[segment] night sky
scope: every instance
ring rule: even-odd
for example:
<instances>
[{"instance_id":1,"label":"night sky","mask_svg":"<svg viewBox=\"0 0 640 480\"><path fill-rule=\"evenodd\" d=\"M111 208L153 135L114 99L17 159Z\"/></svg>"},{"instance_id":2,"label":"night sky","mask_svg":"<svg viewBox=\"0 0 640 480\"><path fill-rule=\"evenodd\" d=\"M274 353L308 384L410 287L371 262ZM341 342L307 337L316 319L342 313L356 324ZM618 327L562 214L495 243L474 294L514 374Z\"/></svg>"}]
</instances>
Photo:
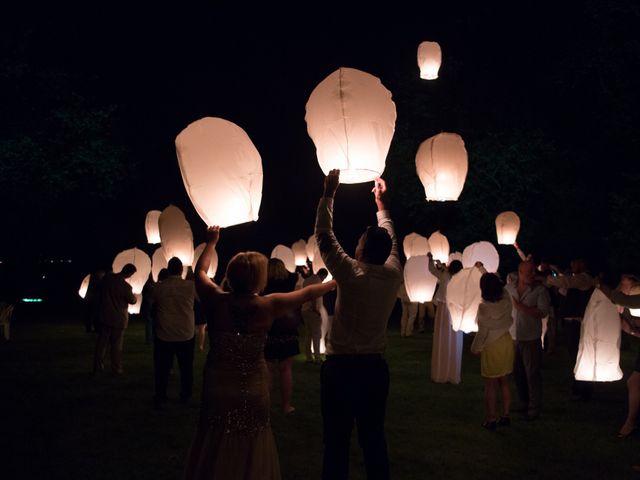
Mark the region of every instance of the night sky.
<instances>
[{"instance_id":1,"label":"night sky","mask_svg":"<svg viewBox=\"0 0 640 480\"><path fill-rule=\"evenodd\" d=\"M204 240L205 226L191 205L181 179L174 148L174 138L188 124L205 116L223 117L244 128L260 152L265 172L259 222L224 229L219 247L222 265L238 250L257 249L268 254L277 243L290 244L311 234L323 177L304 120L306 102L315 85L341 66L360 69L377 76L392 93L399 114L384 176L391 188L392 209L400 238L413 230L426 236L440 228L457 251L477 240L495 241L494 218L503 210L514 209L522 218L521 247L564 265L575 251L588 256L599 266L638 271L640 256L634 249L640 240L637 191L639 147L637 75L640 70L639 7L629 0L616 2L566 2L476 6L424 6L417 10L395 2L386 10L366 6L348 11L340 4L308 4L293 10L271 5L258 11L245 4L226 8L173 6L138 10L105 5L77 10L57 5L5 15L2 27L2 122L0 150L0 196L4 234L0 236L2 287L7 288L9 272L20 268L25 277L41 269L42 261L72 258L74 282L96 267L108 266L119 251L136 246L150 253L156 248L145 244L144 219L147 211L174 204L184 210L198 244ZM469 153L469 176L459 203L428 204L415 170L415 154L421 141L444 130L461 134ZM376 220L368 185L342 185L336 198L336 232L350 253L362 229ZM418 79L417 46L422 40L438 40L444 54L439 79L431 82ZM511 247L499 247L505 269L514 267L516 258Z\"/></svg>"}]
</instances>

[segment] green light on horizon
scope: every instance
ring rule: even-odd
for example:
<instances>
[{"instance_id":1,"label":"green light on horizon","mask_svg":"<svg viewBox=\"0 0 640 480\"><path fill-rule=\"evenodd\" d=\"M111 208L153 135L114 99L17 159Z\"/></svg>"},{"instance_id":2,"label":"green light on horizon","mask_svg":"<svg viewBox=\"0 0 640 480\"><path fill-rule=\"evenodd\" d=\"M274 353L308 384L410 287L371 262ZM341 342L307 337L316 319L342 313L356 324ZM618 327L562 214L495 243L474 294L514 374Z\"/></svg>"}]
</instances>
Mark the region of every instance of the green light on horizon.
<instances>
[{"instance_id":1,"label":"green light on horizon","mask_svg":"<svg viewBox=\"0 0 640 480\"><path fill-rule=\"evenodd\" d=\"M22 298L21 301L25 303L39 303L43 302L43 299L41 298Z\"/></svg>"}]
</instances>

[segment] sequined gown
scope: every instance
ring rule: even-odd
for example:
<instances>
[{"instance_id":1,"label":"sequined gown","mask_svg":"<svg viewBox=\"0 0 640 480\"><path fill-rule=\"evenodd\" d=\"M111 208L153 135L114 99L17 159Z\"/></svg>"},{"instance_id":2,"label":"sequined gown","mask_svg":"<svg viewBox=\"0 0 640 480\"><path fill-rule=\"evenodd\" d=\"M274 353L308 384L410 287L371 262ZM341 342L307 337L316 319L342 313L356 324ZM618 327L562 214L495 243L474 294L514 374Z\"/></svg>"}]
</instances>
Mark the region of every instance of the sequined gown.
<instances>
[{"instance_id":1,"label":"sequined gown","mask_svg":"<svg viewBox=\"0 0 640 480\"><path fill-rule=\"evenodd\" d=\"M223 333L217 332L210 336L211 345L205 368L201 416L192 445L184 478L189 480L193 479L258 480L280 479L280 471L277 451L270 423L270 406L268 373L263 354L266 334Z\"/></svg>"}]
</instances>

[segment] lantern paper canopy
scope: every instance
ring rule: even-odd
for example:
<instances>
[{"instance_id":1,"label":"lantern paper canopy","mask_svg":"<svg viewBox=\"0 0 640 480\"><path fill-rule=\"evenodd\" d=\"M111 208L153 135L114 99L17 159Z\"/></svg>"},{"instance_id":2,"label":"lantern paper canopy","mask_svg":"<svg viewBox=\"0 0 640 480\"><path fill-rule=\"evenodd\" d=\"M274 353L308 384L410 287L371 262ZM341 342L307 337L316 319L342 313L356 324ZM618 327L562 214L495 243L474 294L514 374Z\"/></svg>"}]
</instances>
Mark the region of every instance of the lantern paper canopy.
<instances>
[{"instance_id":1,"label":"lantern paper canopy","mask_svg":"<svg viewBox=\"0 0 640 480\"><path fill-rule=\"evenodd\" d=\"M176 257L180 259L184 267L192 265L194 252L193 245L193 236L190 226L181 210L171 204L169 207L165 208L159 218L159 227L162 246L168 262L172 257Z\"/></svg>"},{"instance_id":2,"label":"lantern paper canopy","mask_svg":"<svg viewBox=\"0 0 640 480\"><path fill-rule=\"evenodd\" d=\"M403 243L403 247L404 253L406 258L409 259L414 256L423 256L430 252L430 247L429 242L427 238L414 232L409 234L404 238Z\"/></svg>"},{"instance_id":3,"label":"lantern paper canopy","mask_svg":"<svg viewBox=\"0 0 640 480\"><path fill-rule=\"evenodd\" d=\"M316 243L314 253L314 259L312 263L312 270L314 274L317 274L320 269L323 268L327 269L327 276L323 282L325 283L333 279L332 274L328 270L321 256L321 255L318 247Z\"/></svg>"},{"instance_id":4,"label":"lantern paper canopy","mask_svg":"<svg viewBox=\"0 0 640 480\"><path fill-rule=\"evenodd\" d=\"M218 264L218 257L217 253L214 248L213 252L213 256L211 262L207 271L207 276L210 278L214 278L217 270ZM206 243L202 243L196 247L194 251L194 258L192 268L195 272L196 263L202 254L206 246Z\"/></svg>"},{"instance_id":5,"label":"lantern paper canopy","mask_svg":"<svg viewBox=\"0 0 640 480\"><path fill-rule=\"evenodd\" d=\"M438 230L430 236L428 240L434 260L439 260L443 264L447 264L449 257L449 249L450 251L449 243L445 235L441 234Z\"/></svg>"},{"instance_id":6,"label":"lantern paper canopy","mask_svg":"<svg viewBox=\"0 0 640 480\"><path fill-rule=\"evenodd\" d=\"M168 263L166 258L165 253L162 247L158 247L152 256L152 278L154 282L158 282L158 275L161 269L168 267Z\"/></svg>"},{"instance_id":7,"label":"lantern paper canopy","mask_svg":"<svg viewBox=\"0 0 640 480\"><path fill-rule=\"evenodd\" d=\"M161 242L158 221L160 216L162 212L158 210L152 210L147 213L145 220L145 230L147 238L147 242L150 244L157 244Z\"/></svg>"},{"instance_id":8,"label":"lantern paper canopy","mask_svg":"<svg viewBox=\"0 0 640 480\"><path fill-rule=\"evenodd\" d=\"M517 236L520 228L520 220L517 214L511 211L501 212L497 217L495 221L498 244L507 245L513 245L516 241Z\"/></svg>"},{"instance_id":9,"label":"lantern paper canopy","mask_svg":"<svg viewBox=\"0 0 640 480\"><path fill-rule=\"evenodd\" d=\"M378 78L362 71L350 68L339 68L322 81L312 92L306 105L306 120L308 133L315 144L319 165L326 176L331 169L340 169L340 183L359 183L371 181L382 175L385 167L385 161L395 129L396 115L395 105L391 98L391 92L384 87Z\"/></svg>"},{"instance_id":10,"label":"lantern paper canopy","mask_svg":"<svg viewBox=\"0 0 640 480\"><path fill-rule=\"evenodd\" d=\"M307 259L306 243L302 238L293 244L291 248L294 254L295 260L295 265L300 266L306 265Z\"/></svg>"},{"instance_id":11,"label":"lantern paper canopy","mask_svg":"<svg viewBox=\"0 0 640 480\"><path fill-rule=\"evenodd\" d=\"M417 55L418 61L418 65L420 69L420 78L429 80L438 79L438 73L442 60L442 54L440 46L437 42L425 41L419 45Z\"/></svg>"},{"instance_id":12,"label":"lantern paper canopy","mask_svg":"<svg viewBox=\"0 0 640 480\"><path fill-rule=\"evenodd\" d=\"M315 256L315 252L317 248L317 245L315 235L311 235L308 240L306 244L306 251L308 259L312 262L314 261Z\"/></svg>"},{"instance_id":13,"label":"lantern paper canopy","mask_svg":"<svg viewBox=\"0 0 640 480\"><path fill-rule=\"evenodd\" d=\"M499 265L499 255L495 247L490 242L484 241L476 242L468 246L464 249L462 261L464 269L473 267L479 260L487 271L492 273L497 272Z\"/></svg>"},{"instance_id":14,"label":"lantern paper canopy","mask_svg":"<svg viewBox=\"0 0 640 480\"><path fill-rule=\"evenodd\" d=\"M457 252L457 251L449 254L447 262L447 266L448 265L452 264L450 263L456 260L461 262L462 264L463 259L463 255L461 252Z\"/></svg>"},{"instance_id":15,"label":"lantern paper canopy","mask_svg":"<svg viewBox=\"0 0 640 480\"><path fill-rule=\"evenodd\" d=\"M292 249L284 245L278 245L271 251L271 258L277 258L283 261L286 269L290 272L294 272L296 267L295 257L294 253Z\"/></svg>"},{"instance_id":16,"label":"lantern paper canopy","mask_svg":"<svg viewBox=\"0 0 640 480\"><path fill-rule=\"evenodd\" d=\"M135 294L136 299L136 303L134 304L129 304L128 307L128 313L131 314L139 314L140 312L142 301L142 294Z\"/></svg>"},{"instance_id":17,"label":"lantern paper canopy","mask_svg":"<svg viewBox=\"0 0 640 480\"><path fill-rule=\"evenodd\" d=\"M435 291L437 283L437 279L428 269L428 257L425 255L411 256L407 261L404 267L404 279L406 291L411 302L417 302L422 303L431 301Z\"/></svg>"},{"instance_id":18,"label":"lantern paper canopy","mask_svg":"<svg viewBox=\"0 0 640 480\"><path fill-rule=\"evenodd\" d=\"M257 220L261 201L263 175L261 157L246 132L234 123L220 118L206 117L190 124L177 137L175 141L178 161L186 190L197 212L207 225L225 227Z\"/></svg>"},{"instance_id":19,"label":"lantern paper canopy","mask_svg":"<svg viewBox=\"0 0 640 480\"><path fill-rule=\"evenodd\" d=\"M621 380L623 373L619 366L620 356L620 343L621 339L620 318L616 306L604 295L600 289L595 289L586 308L582 323L579 348L574 372L576 380L601 382Z\"/></svg>"},{"instance_id":20,"label":"lantern paper canopy","mask_svg":"<svg viewBox=\"0 0 640 480\"><path fill-rule=\"evenodd\" d=\"M131 277L125 280L132 286L133 294L140 294L151 272L151 260L145 252L136 248L121 251L115 258L112 265L113 272L119 273L126 264L133 264L137 270Z\"/></svg>"},{"instance_id":21,"label":"lantern paper canopy","mask_svg":"<svg viewBox=\"0 0 640 480\"><path fill-rule=\"evenodd\" d=\"M468 160L464 142L459 135L452 133L441 133L428 139L421 144L416 155L416 170L425 190L426 199L432 201L438 201L457 200L464 186L468 168Z\"/></svg>"},{"instance_id":22,"label":"lantern paper canopy","mask_svg":"<svg viewBox=\"0 0 640 480\"><path fill-rule=\"evenodd\" d=\"M446 297L447 304L451 317L451 323L453 331L462 331L466 333L478 331L478 328L476 320L478 307L482 300L480 286L481 271L474 267L472 268L465 268L453 275L447 286Z\"/></svg>"},{"instance_id":23,"label":"lantern paper canopy","mask_svg":"<svg viewBox=\"0 0 640 480\"><path fill-rule=\"evenodd\" d=\"M80 289L79 289L78 293L80 297L84 299L86 295L90 281L90 279L91 275L89 274L87 275L86 275L81 283Z\"/></svg>"}]
</instances>

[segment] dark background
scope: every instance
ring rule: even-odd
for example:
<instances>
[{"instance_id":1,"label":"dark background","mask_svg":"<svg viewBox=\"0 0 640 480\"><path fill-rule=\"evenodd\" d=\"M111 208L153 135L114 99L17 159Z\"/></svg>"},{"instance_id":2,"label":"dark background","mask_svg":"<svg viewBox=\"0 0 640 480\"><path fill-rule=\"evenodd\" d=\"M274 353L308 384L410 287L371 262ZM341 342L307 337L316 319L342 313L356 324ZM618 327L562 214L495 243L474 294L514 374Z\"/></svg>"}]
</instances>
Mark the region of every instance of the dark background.
<instances>
[{"instance_id":1,"label":"dark background","mask_svg":"<svg viewBox=\"0 0 640 480\"><path fill-rule=\"evenodd\" d=\"M264 174L263 195L259 222L224 229L219 247L221 266L238 250L255 249L268 254L277 243L290 244L311 234L323 177L304 120L306 101L315 86L340 66L358 68L379 77L392 94L399 114L384 176L390 185L393 214L400 239L412 230L427 236L439 228L456 251L477 240L495 241L494 217L503 210L516 210L523 222L518 241L524 250L565 265L573 255L587 255L595 269L639 270L638 161L638 72L640 68L640 7L632 0L612 2L524 2L433 5L425 2L419 9L396 2L383 9L332 4L307 4L296 7L213 6L119 7L109 3L82 7L25 5L2 16L0 83L2 106L0 138L0 296L8 297L44 296L49 305L78 302L76 292L83 277L97 267L108 267L118 251L136 246L151 254L155 248L145 243L144 222L146 212L173 204L184 210L198 244L203 241L205 228L185 193L175 155L174 138L187 124L208 115L233 121L246 131L262 156ZM415 169L415 154L421 141L444 130L461 134L469 154L469 174L459 202L427 203ZM335 230L349 253L364 227L376 220L368 185L346 185L338 189ZM438 40L443 50L443 65L436 81L419 80L416 51L422 40ZM514 268L518 259L511 247L499 247L503 272Z\"/></svg>"}]
</instances>

